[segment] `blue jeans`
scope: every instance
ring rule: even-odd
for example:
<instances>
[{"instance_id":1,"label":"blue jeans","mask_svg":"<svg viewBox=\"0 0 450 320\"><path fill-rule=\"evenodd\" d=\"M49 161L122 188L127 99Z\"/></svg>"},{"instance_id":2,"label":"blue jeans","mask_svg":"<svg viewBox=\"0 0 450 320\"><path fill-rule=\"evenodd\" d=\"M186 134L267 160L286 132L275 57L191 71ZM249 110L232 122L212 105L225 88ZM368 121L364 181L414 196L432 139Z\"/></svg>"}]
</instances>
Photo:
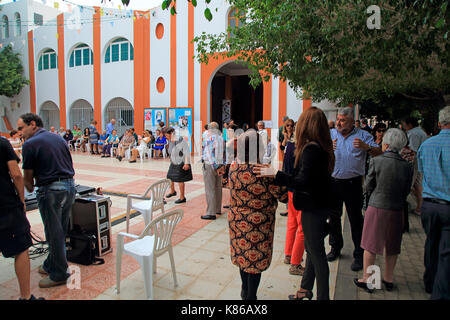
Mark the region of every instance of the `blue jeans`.
<instances>
[{"instance_id":1,"label":"blue jeans","mask_svg":"<svg viewBox=\"0 0 450 320\"><path fill-rule=\"evenodd\" d=\"M67 271L68 267L65 241L68 230L72 206L75 199L76 191L73 179L65 179L67 180L57 181L52 183L38 188L36 195L41 216L43 221L46 239L49 250L48 256L43 265L44 270L48 273L51 280L56 281L63 281L68 279L70 275Z\"/></svg>"}]
</instances>

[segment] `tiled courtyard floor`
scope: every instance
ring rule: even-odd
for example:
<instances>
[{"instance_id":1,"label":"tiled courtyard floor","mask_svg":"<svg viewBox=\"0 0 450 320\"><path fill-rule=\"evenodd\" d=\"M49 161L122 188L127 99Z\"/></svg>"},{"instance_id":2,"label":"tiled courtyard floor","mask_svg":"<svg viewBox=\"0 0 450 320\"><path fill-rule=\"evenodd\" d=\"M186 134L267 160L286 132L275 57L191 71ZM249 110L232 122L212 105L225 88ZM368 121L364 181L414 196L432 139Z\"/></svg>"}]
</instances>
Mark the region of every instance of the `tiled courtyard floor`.
<instances>
[{"instance_id":1,"label":"tiled courtyard floor","mask_svg":"<svg viewBox=\"0 0 450 320\"><path fill-rule=\"evenodd\" d=\"M184 217L176 228L173 235L174 254L178 283L178 287L174 289L168 254L158 257L157 272L153 277L154 300L240 300L240 278L238 268L231 263L229 252L229 239L226 208L216 221L210 221L199 219L206 209L203 180L201 172L201 164L197 161L193 166L194 180L186 184L186 203L178 205L173 203L177 197L169 198L166 207L166 213L173 208L183 209ZM125 230L125 221L112 227L113 241L113 252L103 256L106 262L102 265L79 266L81 277L80 289L69 289L66 285L48 289L40 289L37 284L42 277L36 270L46 257L42 256L31 260L31 290L34 295L57 300L138 300L145 299L143 278L138 263L127 255L123 255L121 291L118 295L115 290L115 273L116 241L117 233ZM145 161L132 164L114 159L88 155L87 153L74 152L72 155L76 172L75 180L77 184L101 188L107 192L143 194L149 185L165 177L170 162L166 159ZM276 216L273 262L268 270L263 273L257 299L278 300L285 300L298 289L301 277L288 274L289 265L284 265L284 245L287 217L283 217L278 214L285 211L285 204L280 204ZM0 300L17 299L19 295L18 286L14 271L14 260L0 257ZM112 220L122 217L126 210L126 197L110 196L112 203ZM44 238L43 226L38 210L32 210L27 213L34 234ZM330 263L330 297L334 300L339 267L339 260ZM130 220L130 233L140 234L144 227L143 216L138 216ZM409 288L418 292L407 297L422 299L428 298L421 293L419 281L408 282ZM228 204L229 194L224 188L223 195L223 205ZM412 244L405 242L405 246L416 246L423 251L423 245L416 241ZM345 283L346 290L353 290L353 283ZM417 278L417 274L405 273L405 277L413 277ZM364 295L360 294L353 299L364 299ZM328 240L325 246L328 252ZM413 269L411 273L421 271ZM391 296L382 296L388 300ZM396 298L404 297L399 294Z\"/></svg>"}]
</instances>

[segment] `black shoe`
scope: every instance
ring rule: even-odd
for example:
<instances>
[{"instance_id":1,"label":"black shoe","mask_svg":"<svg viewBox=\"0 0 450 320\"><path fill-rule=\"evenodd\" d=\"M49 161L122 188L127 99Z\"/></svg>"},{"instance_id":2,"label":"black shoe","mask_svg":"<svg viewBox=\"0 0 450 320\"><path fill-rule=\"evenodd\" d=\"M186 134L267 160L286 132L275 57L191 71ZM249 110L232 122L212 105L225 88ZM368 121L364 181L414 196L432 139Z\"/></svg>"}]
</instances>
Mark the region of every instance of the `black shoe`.
<instances>
[{"instance_id":1,"label":"black shoe","mask_svg":"<svg viewBox=\"0 0 450 320\"><path fill-rule=\"evenodd\" d=\"M358 258L355 258L352 264L351 265L351 270L356 272L362 270L363 268L363 263L362 259Z\"/></svg>"},{"instance_id":2,"label":"black shoe","mask_svg":"<svg viewBox=\"0 0 450 320\"><path fill-rule=\"evenodd\" d=\"M119 156L116 158L120 161L123 159L121 158L123 157Z\"/></svg>"},{"instance_id":3,"label":"black shoe","mask_svg":"<svg viewBox=\"0 0 450 320\"><path fill-rule=\"evenodd\" d=\"M175 192L171 193L170 193L166 195L166 198L169 198L177 195L177 193Z\"/></svg>"},{"instance_id":4,"label":"black shoe","mask_svg":"<svg viewBox=\"0 0 450 320\"><path fill-rule=\"evenodd\" d=\"M359 283L358 278L354 278L354 283L356 286L365 290L369 293L373 293L373 289L368 289L370 288L366 285L368 284L364 282L360 282Z\"/></svg>"},{"instance_id":5,"label":"black shoe","mask_svg":"<svg viewBox=\"0 0 450 320\"><path fill-rule=\"evenodd\" d=\"M228 205L224 205L223 208L228 209L231 207Z\"/></svg>"},{"instance_id":6,"label":"black shoe","mask_svg":"<svg viewBox=\"0 0 450 320\"><path fill-rule=\"evenodd\" d=\"M200 219L209 220L215 220L216 218L216 216L214 215L205 215L200 217L202 218Z\"/></svg>"},{"instance_id":7,"label":"black shoe","mask_svg":"<svg viewBox=\"0 0 450 320\"><path fill-rule=\"evenodd\" d=\"M394 286L392 282L388 282L383 279L382 282L384 285L386 290L388 291L392 291Z\"/></svg>"},{"instance_id":8,"label":"black shoe","mask_svg":"<svg viewBox=\"0 0 450 320\"><path fill-rule=\"evenodd\" d=\"M281 216L287 216L288 214L288 212L284 212L286 213L280 213Z\"/></svg>"},{"instance_id":9,"label":"black shoe","mask_svg":"<svg viewBox=\"0 0 450 320\"><path fill-rule=\"evenodd\" d=\"M215 214L217 215L221 215L223 213L219 212L217 213Z\"/></svg>"},{"instance_id":10,"label":"black shoe","mask_svg":"<svg viewBox=\"0 0 450 320\"><path fill-rule=\"evenodd\" d=\"M332 250L327 254L327 259L330 263L331 262L337 259L340 255L340 251L336 251Z\"/></svg>"},{"instance_id":11,"label":"black shoe","mask_svg":"<svg viewBox=\"0 0 450 320\"><path fill-rule=\"evenodd\" d=\"M313 296L313 295L312 291L308 291L310 290L302 292L300 291L296 291L298 292L294 295L290 295L288 296L289 300L304 300L305 298L309 300L311 300Z\"/></svg>"},{"instance_id":12,"label":"black shoe","mask_svg":"<svg viewBox=\"0 0 450 320\"><path fill-rule=\"evenodd\" d=\"M185 203L186 202L186 198L182 199L179 199L174 202L176 204Z\"/></svg>"}]
</instances>

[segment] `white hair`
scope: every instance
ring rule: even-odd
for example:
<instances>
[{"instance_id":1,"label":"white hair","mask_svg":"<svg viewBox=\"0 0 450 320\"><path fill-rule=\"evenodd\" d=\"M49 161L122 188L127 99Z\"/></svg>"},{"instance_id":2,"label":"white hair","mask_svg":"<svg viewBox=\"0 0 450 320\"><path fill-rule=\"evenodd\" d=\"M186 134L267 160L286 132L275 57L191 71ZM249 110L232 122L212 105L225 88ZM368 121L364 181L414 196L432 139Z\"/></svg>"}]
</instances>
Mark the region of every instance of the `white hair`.
<instances>
[{"instance_id":1,"label":"white hair","mask_svg":"<svg viewBox=\"0 0 450 320\"><path fill-rule=\"evenodd\" d=\"M449 105L440 110L439 115L439 122L442 126L446 126L446 125L450 124L450 105Z\"/></svg>"},{"instance_id":2,"label":"white hair","mask_svg":"<svg viewBox=\"0 0 450 320\"><path fill-rule=\"evenodd\" d=\"M353 119L354 119L354 113L353 108L349 107L344 107L346 108L342 108L338 110L338 115L344 115L349 117Z\"/></svg>"},{"instance_id":3,"label":"white hair","mask_svg":"<svg viewBox=\"0 0 450 320\"><path fill-rule=\"evenodd\" d=\"M388 151L389 150L393 152L398 152L402 150L407 144L408 140L405 133L400 129L396 128L392 128L388 130L387 130L383 137L382 143L385 144L389 145Z\"/></svg>"},{"instance_id":4,"label":"white hair","mask_svg":"<svg viewBox=\"0 0 450 320\"><path fill-rule=\"evenodd\" d=\"M212 122L208 124L208 129L217 129L218 131L219 127L219 126L217 122Z\"/></svg>"}]
</instances>

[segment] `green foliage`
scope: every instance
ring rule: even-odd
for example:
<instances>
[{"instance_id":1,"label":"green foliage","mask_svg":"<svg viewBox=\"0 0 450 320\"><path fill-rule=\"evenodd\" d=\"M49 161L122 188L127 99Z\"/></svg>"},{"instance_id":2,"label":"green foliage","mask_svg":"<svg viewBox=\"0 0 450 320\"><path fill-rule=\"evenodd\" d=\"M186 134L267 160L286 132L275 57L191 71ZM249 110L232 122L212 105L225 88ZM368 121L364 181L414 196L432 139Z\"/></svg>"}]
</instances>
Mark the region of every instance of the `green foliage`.
<instances>
[{"instance_id":1,"label":"green foliage","mask_svg":"<svg viewBox=\"0 0 450 320\"><path fill-rule=\"evenodd\" d=\"M12 97L20 93L21 89L26 85L30 82L24 78L23 73L23 67L18 53L14 53L12 49L11 45L7 45L0 53L0 95L4 95L8 97Z\"/></svg>"},{"instance_id":2,"label":"green foliage","mask_svg":"<svg viewBox=\"0 0 450 320\"><path fill-rule=\"evenodd\" d=\"M421 1L378 1L378 5L381 9L381 29L368 29L367 20L370 16L366 9L373 4L373 0L345 0L323 1L291 0L278 1L272 0L230 0L231 4L246 14L245 24L232 32L234 36L230 38L227 33L211 35L205 33L194 39L197 45L197 59L205 63L219 51L225 56L238 55L239 59L246 62L253 71L252 81L255 85L262 80L260 74L271 74L289 82L290 86L297 90L304 88L316 100L328 99L342 104L353 103L370 100L377 101L401 93L422 97L428 92L448 92L450 87L449 66L450 61L448 36L449 22L448 1L429 0Z\"/></svg>"}]
</instances>

